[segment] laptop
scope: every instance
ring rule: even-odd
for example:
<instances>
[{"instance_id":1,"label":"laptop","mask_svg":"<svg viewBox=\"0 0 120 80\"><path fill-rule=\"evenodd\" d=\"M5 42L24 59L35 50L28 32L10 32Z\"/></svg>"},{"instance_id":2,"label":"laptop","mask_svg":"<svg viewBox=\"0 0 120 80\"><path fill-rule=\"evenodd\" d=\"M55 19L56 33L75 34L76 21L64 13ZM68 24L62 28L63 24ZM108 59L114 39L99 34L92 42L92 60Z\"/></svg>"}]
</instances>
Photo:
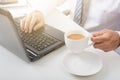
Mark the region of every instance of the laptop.
<instances>
[{"instance_id":1,"label":"laptop","mask_svg":"<svg viewBox=\"0 0 120 80\"><path fill-rule=\"evenodd\" d=\"M64 33L61 31L50 26L46 24L44 25L45 26L36 31L34 31L31 33L25 33L21 31L20 26L20 21L18 21L22 18L13 19L9 11L4 9L0 9L0 45L1 45L16 55L22 59L27 62L33 62L39 59L47 54L48 54L52 51L55 50L64 45Z\"/></svg>"}]
</instances>

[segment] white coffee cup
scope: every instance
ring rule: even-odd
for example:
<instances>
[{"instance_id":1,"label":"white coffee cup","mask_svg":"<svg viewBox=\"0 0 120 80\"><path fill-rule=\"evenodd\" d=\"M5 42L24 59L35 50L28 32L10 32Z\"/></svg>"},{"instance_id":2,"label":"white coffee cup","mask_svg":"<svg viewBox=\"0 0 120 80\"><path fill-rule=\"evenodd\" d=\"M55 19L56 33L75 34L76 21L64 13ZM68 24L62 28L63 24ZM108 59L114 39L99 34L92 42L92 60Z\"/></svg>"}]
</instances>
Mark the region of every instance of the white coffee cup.
<instances>
[{"instance_id":1,"label":"white coffee cup","mask_svg":"<svg viewBox=\"0 0 120 80\"><path fill-rule=\"evenodd\" d=\"M91 41L91 37L92 37L88 32L84 31L77 30L73 30L73 31L66 32L64 36L65 40L65 43L68 49L74 53L79 53L83 51L85 49L92 45L94 43ZM67 37L72 34L80 34L84 36L84 38L76 40L74 40Z\"/></svg>"}]
</instances>

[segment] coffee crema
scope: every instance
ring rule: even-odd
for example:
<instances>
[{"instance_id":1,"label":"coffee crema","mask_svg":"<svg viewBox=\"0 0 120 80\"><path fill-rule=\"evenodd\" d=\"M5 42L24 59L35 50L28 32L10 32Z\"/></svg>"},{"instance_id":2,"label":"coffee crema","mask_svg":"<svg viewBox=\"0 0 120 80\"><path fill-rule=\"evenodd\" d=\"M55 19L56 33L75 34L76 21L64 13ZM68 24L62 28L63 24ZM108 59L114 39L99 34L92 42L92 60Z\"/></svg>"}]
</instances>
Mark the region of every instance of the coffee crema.
<instances>
[{"instance_id":1,"label":"coffee crema","mask_svg":"<svg viewBox=\"0 0 120 80\"><path fill-rule=\"evenodd\" d=\"M85 37L84 35L80 34L71 34L66 37L73 40L79 40Z\"/></svg>"}]
</instances>

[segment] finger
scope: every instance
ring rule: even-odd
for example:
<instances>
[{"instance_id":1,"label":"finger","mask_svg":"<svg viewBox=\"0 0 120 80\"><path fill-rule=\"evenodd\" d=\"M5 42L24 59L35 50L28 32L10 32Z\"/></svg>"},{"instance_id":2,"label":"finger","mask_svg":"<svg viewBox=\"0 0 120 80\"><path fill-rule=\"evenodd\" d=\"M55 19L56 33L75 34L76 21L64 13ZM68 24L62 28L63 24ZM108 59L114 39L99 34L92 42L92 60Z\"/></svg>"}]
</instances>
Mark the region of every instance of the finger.
<instances>
[{"instance_id":1,"label":"finger","mask_svg":"<svg viewBox=\"0 0 120 80\"><path fill-rule=\"evenodd\" d=\"M92 37L96 37L99 36L103 34L102 30L101 32L97 32L92 34L94 36Z\"/></svg>"},{"instance_id":2,"label":"finger","mask_svg":"<svg viewBox=\"0 0 120 80\"><path fill-rule=\"evenodd\" d=\"M25 18L23 18L20 22L20 27L23 32L24 30L25 22Z\"/></svg>"},{"instance_id":3,"label":"finger","mask_svg":"<svg viewBox=\"0 0 120 80\"><path fill-rule=\"evenodd\" d=\"M43 27L44 23L44 21L41 21L40 23L35 26L33 30L35 31L42 27Z\"/></svg>"},{"instance_id":4,"label":"finger","mask_svg":"<svg viewBox=\"0 0 120 80\"><path fill-rule=\"evenodd\" d=\"M94 44L94 48L97 48L103 50L105 52L107 52L111 50L108 45L106 48L105 44L106 45L104 42L102 43L98 43Z\"/></svg>"},{"instance_id":5,"label":"finger","mask_svg":"<svg viewBox=\"0 0 120 80\"><path fill-rule=\"evenodd\" d=\"M24 30L27 34L29 26L29 25L31 21L31 15L28 15L26 18L25 23Z\"/></svg>"},{"instance_id":6,"label":"finger","mask_svg":"<svg viewBox=\"0 0 120 80\"><path fill-rule=\"evenodd\" d=\"M31 33L36 23L36 18L33 16L31 19L31 20L29 27L29 31L28 29L29 33Z\"/></svg>"},{"instance_id":7,"label":"finger","mask_svg":"<svg viewBox=\"0 0 120 80\"><path fill-rule=\"evenodd\" d=\"M108 49L104 49L103 51L106 52L112 51Z\"/></svg>"},{"instance_id":8,"label":"finger","mask_svg":"<svg viewBox=\"0 0 120 80\"><path fill-rule=\"evenodd\" d=\"M94 48L103 49L104 47L104 43L96 43L92 46L94 46Z\"/></svg>"},{"instance_id":9,"label":"finger","mask_svg":"<svg viewBox=\"0 0 120 80\"><path fill-rule=\"evenodd\" d=\"M95 42L102 42L109 41L111 39L111 35L107 33L102 33L104 34L94 37L92 37L92 41Z\"/></svg>"},{"instance_id":10,"label":"finger","mask_svg":"<svg viewBox=\"0 0 120 80\"><path fill-rule=\"evenodd\" d=\"M91 40L96 43L100 43L105 41L104 37L102 35L100 36L94 37L93 36Z\"/></svg>"},{"instance_id":11,"label":"finger","mask_svg":"<svg viewBox=\"0 0 120 80\"><path fill-rule=\"evenodd\" d=\"M40 24L38 24L34 26L33 30L35 31L42 27Z\"/></svg>"}]
</instances>

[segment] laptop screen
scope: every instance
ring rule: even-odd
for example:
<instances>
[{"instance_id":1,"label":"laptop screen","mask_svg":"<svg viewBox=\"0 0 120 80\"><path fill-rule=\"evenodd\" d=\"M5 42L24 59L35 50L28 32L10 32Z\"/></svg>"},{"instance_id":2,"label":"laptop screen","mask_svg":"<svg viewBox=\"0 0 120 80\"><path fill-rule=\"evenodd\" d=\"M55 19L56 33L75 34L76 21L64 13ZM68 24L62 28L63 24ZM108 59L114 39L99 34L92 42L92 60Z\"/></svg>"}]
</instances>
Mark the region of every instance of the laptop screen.
<instances>
[{"instance_id":1,"label":"laptop screen","mask_svg":"<svg viewBox=\"0 0 120 80\"><path fill-rule=\"evenodd\" d=\"M13 21L11 16L7 11L2 11L2 13L0 9L0 44L12 52L18 56L22 58L26 61L28 62L28 59L26 58L28 58L25 51L24 47L20 39L16 30L15 25ZM6 16L7 13L9 14L7 15Z\"/></svg>"}]
</instances>

